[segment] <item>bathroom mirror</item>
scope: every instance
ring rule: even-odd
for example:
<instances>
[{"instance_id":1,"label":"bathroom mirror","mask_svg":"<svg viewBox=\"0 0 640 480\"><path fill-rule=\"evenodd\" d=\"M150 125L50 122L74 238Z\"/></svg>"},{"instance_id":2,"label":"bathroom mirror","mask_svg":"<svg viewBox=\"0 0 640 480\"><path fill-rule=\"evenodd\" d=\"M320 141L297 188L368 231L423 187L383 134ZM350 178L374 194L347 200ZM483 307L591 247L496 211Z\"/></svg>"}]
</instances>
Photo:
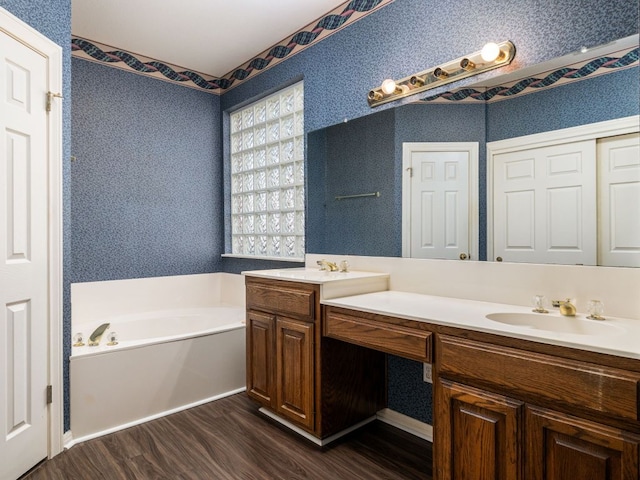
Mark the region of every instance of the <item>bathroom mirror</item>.
<instances>
[{"instance_id":1,"label":"bathroom mirror","mask_svg":"<svg viewBox=\"0 0 640 480\"><path fill-rule=\"evenodd\" d=\"M402 183L403 179L402 146L404 142L477 142L479 147L479 166L478 193L476 198L478 222L478 260L487 259L487 221L492 205L487 204L487 143L636 115L639 111L640 83L637 60L632 68L619 68L613 71L553 87L503 100L492 102L473 101L412 103L381 111L374 111L369 115L309 133L307 137L307 253L402 256ZM512 83L535 73L549 71L549 66L556 70L583 60L576 55L566 57L502 77L493 78L484 88ZM553 259L542 263L559 263ZM629 219L640 224L640 218Z\"/></svg>"}]
</instances>

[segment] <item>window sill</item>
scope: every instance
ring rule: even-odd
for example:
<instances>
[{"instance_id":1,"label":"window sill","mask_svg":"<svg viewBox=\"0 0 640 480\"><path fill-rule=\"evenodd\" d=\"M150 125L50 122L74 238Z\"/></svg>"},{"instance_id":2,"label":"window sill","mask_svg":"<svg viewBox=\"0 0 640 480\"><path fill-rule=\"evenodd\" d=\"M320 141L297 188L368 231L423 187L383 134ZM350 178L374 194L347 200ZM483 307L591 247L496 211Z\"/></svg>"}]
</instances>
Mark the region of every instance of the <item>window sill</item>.
<instances>
[{"instance_id":1,"label":"window sill","mask_svg":"<svg viewBox=\"0 0 640 480\"><path fill-rule=\"evenodd\" d=\"M293 257L284 257L262 256L255 255L233 254L226 253L221 255L222 257L231 258L251 259L256 260L267 260L285 262L303 263L306 260L303 258Z\"/></svg>"}]
</instances>

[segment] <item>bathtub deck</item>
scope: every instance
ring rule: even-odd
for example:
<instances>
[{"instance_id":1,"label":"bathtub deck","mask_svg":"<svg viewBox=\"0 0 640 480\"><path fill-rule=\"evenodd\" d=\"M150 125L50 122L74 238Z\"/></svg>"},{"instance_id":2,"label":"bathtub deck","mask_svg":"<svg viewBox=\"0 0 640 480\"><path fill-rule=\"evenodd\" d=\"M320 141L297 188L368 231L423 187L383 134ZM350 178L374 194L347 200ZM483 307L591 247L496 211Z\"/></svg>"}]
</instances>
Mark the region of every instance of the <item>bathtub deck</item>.
<instances>
[{"instance_id":1,"label":"bathtub deck","mask_svg":"<svg viewBox=\"0 0 640 480\"><path fill-rule=\"evenodd\" d=\"M431 444L380 422L375 422L322 449L304 440L257 413L257 408L243 393L226 398L77 445L41 465L21 480L83 479L88 478L129 479L277 479L328 479L366 478L372 480L386 478L431 480Z\"/></svg>"}]
</instances>

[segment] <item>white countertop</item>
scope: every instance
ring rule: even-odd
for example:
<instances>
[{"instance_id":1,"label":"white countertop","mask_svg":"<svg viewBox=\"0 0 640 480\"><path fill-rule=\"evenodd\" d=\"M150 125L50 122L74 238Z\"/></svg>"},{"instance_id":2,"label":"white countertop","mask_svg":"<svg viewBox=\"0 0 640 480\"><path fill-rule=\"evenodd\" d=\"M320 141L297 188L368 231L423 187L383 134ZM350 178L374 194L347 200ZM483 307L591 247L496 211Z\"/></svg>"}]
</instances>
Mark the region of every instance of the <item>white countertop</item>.
<instances>
[{"instance_id":1,"label":"white countertop","mask_svg":"<svg viewBox=\"0 0 640 480\"><path fill-rule=\"evenodd\" d=\"M559 321L587 322L590 326L606 331L605 334L584 334L548 331L528 326L511 325L487 319L486 315L496 313L531 313L531 307L501 304L387 290L321 301L322 304L431 323L438 325L462 328L548 344L564 346L636 359L640 359L640 320L625 319L609 317L602 321L587 320L585 314L579 313L574 317L562 317L556 309L551 309L549 314L535 314L544 317L546 322L557 316Z\"/></svg>"},{"instance_id":2,"label":"white countertop","mask_svg":"<svg viewBox=\"0 0 640 480\"><path fill-rule=\"evenodd\" d=\"M390 274L384 273L380 273L360 271L354 271L342 272L336 271L332 272L302 267L303 268L290 268L266 270L242 271L243 275L270 279L295 281L304 283L323 284L348 280L361 280L375 278L388 278Z\"/></svg>"}]
</instances>

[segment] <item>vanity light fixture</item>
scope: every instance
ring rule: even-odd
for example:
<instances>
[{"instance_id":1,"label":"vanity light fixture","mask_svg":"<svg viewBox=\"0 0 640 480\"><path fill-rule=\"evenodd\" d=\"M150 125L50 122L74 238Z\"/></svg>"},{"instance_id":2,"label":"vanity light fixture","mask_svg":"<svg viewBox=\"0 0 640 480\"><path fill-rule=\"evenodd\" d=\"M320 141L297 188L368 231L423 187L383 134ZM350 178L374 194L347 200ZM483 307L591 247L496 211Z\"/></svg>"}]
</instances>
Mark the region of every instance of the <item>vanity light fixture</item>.
<instances>
[{"instance_id":1,"label":"vanity light fixture","mask_svg":"<svg viewBox=\"0 0 640 480\"><path fill-rule=\"evenodd\" d=\"M507 65L512 61L515 55L515 46L510 40L499 43L488 43L479 51L436 67L415 74L396 81L390 79L384 80L380 86L369 91L367 97L370 107L374 107L411 95L418 93L474 75Z\"/></svg>"}]
</instances>

